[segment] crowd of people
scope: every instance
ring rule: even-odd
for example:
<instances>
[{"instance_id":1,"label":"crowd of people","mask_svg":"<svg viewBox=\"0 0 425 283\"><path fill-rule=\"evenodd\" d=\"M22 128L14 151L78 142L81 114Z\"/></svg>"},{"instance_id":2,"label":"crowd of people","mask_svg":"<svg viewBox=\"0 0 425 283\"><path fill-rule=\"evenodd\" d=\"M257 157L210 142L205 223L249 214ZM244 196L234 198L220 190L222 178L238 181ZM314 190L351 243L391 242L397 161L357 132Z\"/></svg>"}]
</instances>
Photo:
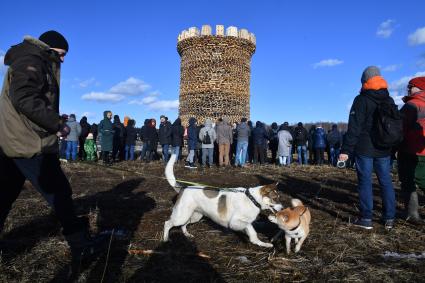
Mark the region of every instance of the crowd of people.
<instances>
[{"instance_id":1,"label":"crowd of people","mask_svg":"<svg viewBox=\"0 0 425 283\"><path fill-rule=\"evenodd\" d=\"M297 156L297 163L301 165L310 164L323 165L326 161L329 165L336 166L339 153L342 145L343 135L335 123L329 131L324 130L321 124L313 125L307 130L301 122L291 127L287 121L279 126L275 121L270 125L257 121L254 126L252 122L243 117L239 123L231 124L226 116L214 122L208 119L203 124L199 124L195 117L190 118L186 127L182 125L180 117L172 123L165 116L161 114L159 128L156 127L156 118L146 119L142 128L135 128L136 121L126 116L123 123L118 115L112 115L112 111L105 111L103 120L98 124L88 125L86 116L81 118L80 123L76 122L75 114L67 115L61 115L70 129L70 133L66 136L61 137L61 158L71 161L80 160L96 160L97 156L107 165L120 161L133 161L137 158L145 162L161 159L166 164L171 153L176 153L181 159L184 146L186 149L185 165L189 168L197 168L197 164L205 167L218 166L223 167L231 165L245 167L254 164L263 164L268 163L283 166L288 166L296 160L292 157ZM140 142L141 146L140 153L135 153L136 142ZM99 154L92 155L97 152L97 142L99 146ZM327 160L325 160L325 152L327 152Z\"/></svg>"}]
</instances>

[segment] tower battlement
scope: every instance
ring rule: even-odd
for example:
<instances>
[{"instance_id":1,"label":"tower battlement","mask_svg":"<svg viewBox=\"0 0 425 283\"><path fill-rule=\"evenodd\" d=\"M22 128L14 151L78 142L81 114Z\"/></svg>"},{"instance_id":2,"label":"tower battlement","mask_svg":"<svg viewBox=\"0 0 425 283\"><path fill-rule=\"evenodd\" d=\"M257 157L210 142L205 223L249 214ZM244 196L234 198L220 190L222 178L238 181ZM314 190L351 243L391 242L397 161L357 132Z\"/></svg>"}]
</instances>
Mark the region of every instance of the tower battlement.
<instances>
[{"instance_id":1,"label":"tower battlement","mask_svg":"<svg viewBox=\"0 0 425 283\"><path fill-rule=\"evenodd\" d=\"M191 27L187 30L183 30L178 36L177 40L179 42L188 38L204 36L228 36L240 38L245 39L251 41L255 46L256 42L256 38L254 34L249 32L247 29L239 29L234 26L230 26L226 28L222 25L216 25L215 34L212 33L212 29L210 25L203 25L200 31L197 27Z\"/></svg>"}]
</instances>

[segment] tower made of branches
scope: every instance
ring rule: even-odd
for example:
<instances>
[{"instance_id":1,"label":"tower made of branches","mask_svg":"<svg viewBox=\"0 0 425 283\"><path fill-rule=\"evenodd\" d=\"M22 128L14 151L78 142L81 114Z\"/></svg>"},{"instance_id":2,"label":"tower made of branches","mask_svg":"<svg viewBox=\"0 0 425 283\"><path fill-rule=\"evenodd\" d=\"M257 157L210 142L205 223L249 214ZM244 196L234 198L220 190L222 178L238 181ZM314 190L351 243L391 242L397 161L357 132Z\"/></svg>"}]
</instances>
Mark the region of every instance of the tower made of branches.
<instances>
[{"instance_id":1,"label":"tower made of branches","mask_svg":"<svg viewBox=\"0 0 425 283\"><path fill-rule=\"evenodd\" d=\"M251 58L256 48L256 40L255 35L247 30L231 26L225 30L223 25L217 25L214 36L209 25L203 25L201 31L196 27L192 27L180 33L178 37L177 49L181 59L180 95L179 100L179 115L182 120L183 125L187 125L189 118L194 116L201 124L207 119L215 120L222 117L226 117L232 122L239 122L242 117L250 118L250 88Z\"/></svg>"}]
</instances>

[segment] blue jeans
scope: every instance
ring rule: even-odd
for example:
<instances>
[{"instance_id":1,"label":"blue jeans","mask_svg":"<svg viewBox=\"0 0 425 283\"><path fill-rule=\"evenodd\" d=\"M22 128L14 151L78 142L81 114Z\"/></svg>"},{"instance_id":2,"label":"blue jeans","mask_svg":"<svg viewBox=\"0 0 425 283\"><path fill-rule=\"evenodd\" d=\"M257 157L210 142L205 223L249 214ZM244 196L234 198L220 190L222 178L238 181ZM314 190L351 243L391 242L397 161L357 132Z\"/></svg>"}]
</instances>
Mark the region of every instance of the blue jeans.
<instances>
[{"instance_id":1,"label":"blue jeans","mask_svg":"<svg viewBox=\"0 0 425 283\"><path fill-rule=\"evenodd\" d=\"M162 150L163 158L163 162L166 164L168 162L169 156L169 144L162 144Z\"/></svg>"},{"instance_id":2,"label":"blue jeans","mask_svg":"<svg viewBox=\"0 0 425 283\"><path fill-rule=\"evenodd\" d=\"M238 165L243 166L245 165L247 155L248 147L248 141L238 141L237 143L236 150L236 154L235 165L238 166Z\"/></svg>"},{"instance_id":3,"label":"blue jeans","mask_svg":"<svg viewBox=\"0 0 425 283\"><path fill-rule=\"evenodd\" d=\"M126 143L125 148L125 159L126 161L129 160L133 161L134 159L134 153L135 145L127 145Z\"/></svg>"},{"instance_id":4,"label":"blue jeans","mask_svg":"<svg viewBox=\"0 0 425 283\"><path fill-rule=\"evenodd\" d=\"M307 148L304 144L304 146L297 146L298 162L300 165L305 164L307 164Z\"/></svg>"},{"instance_id":5,"label":"blue jeans","mask_svg":"<svg viewBox=\"0 0 425 283\"><path fill-rule=\"evenodd\" d=\"M213 164L213 158L214 148L202 148L202 165L204 165L205 167L206 163L207 156L208 154L208 163L211 167Z\"/></svg>"},{"instance_id":6,"label":"blue jeans","mask_svg":"<svg viewBox=\"0 0 425 283\"><path fill-rule=\"evenodd\" d=\"M373 214L373 201L372 178L372 172L375 171L380 185L381 196L383 205L383 220L395 219L395 208L396 204L395 199L395 193L393 188L392 179L390 172L391 171L390 162L390 156L381 158L375 158L357 155L355 158L358 180L358 189L360 204L360 211L362 219L368 220L372 220Z\"/></svg>"},{"instance_id":7,"label":"blue jeans","mask_svg":"<svg viewBox=\"0 0 425 283\"><path fill-rule=\"evenodd\" d=\"M180 147L181 146L173 146L172 149L172 154L175 154L178 161L179 158L180 148Z\"/></svg>"},{"instance_id":8,"label":"blue jeans","mask_svg":"<svg viewBox=\"0 0 425 283\"><path fill-rule=\"evenodd\" d=\"M331 147L330 150L330 156L329 160L331 165L334 166L336 166L337 160L338 162L338 158L340 151L340 149L338 148Z\"/></svg>"},{"instance_id":9,"label":"blue jeans","mask_svg":"<svg viewBox=\"0 0 425 283\"><path fill-rule=\"evenodd\" d=\"M69 160L71 156L72 158L72 160L76 160L77 154L78 145L78 141L67 141L66 155L66 159Z\"/></svg>"}]
</instances>

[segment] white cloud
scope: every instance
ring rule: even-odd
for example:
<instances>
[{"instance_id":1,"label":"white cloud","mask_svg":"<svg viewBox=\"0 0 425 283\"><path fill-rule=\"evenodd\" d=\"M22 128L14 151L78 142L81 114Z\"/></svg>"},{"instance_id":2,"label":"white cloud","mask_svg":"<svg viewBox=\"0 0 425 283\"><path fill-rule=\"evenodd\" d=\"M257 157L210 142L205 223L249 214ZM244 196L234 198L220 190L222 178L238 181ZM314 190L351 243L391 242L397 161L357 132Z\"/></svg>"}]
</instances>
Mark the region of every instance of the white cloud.
<instances>
[{"instance_id":1,"label":"white cloud","mask_svg":"<svg viewBox=\"0 0 425 283\"><path fill-rule=\"evenodd\" d=\"M397 70L401 67L401 64L392 64L394 65L389 65L380 69L383 71L388 72L393 72Z\"/></svg>"},{"instance_id":2,"label":"white cloud","mask_svg":"<svg viewBox=\"0 0 425 283\"><path fill-rule=\"evenodd\" d=\"M150 85L139 79L133 77L129 77L126 81L121 82L114 86L109 90L109 94L110 93L125 95L139 95L143 93L150 88Z\"/></svg>"},{"instance_id":3,"label":"white cloud","mask_svg":"<svg viewBox=\"0 0 425 283\"><path fill-rule=\"evenodd\" d=\"M408 36L408 41L410 46L425 44L425 27L423 27L416 30L416 31Z\"/></svg>"},{"instance_id":4,"label":"white cloud","mask_svg":"<svg viewBox=\"0 0 425 283\"><path fill-rule=\"evenodd\" d=\"M395 21L391 19L388 19L380 24L376 32L376 35L381 38L389 38L393 32L394 30L394 25Z\"/></svg>"},{"instance_id":5,"label":"white cloud","mask_svg":"<svg viewBox=\"0 0 425 283\"><path fill-rule=\"evenodd\" d=\"M339 65L343 63L344 61L336 59L324 59L326 60L321 60L320 62L313 64L313 68L326 67L330 67Z\"/></svg>"},{"instance_id":6,"label":"white cloud","mask_svg":"<svg viewBox=\"0 0 425 283\"><path fill-rule=\"evenodd\" d=\"M94 84L95 85L99 85L99 84L93 76L91 79L90 77L90 79L79 82L79 84L78 84L81 88L85 88L89 86Z\"/></svg>"},{"instance_id":7,"label":"white cloud","mask_svg":"<svg viewBox=\"0 0 425 283\"><path fill-rule=\"evenodd\" d=\"M395 101L397 105L402 105L403 103L401 99L406 94L407 86L408 83L412 78L421 76L425 76L425 71L422 71L410 76L405 76L389 84L389 90Z\"/></svg>"},{"instance_id":8,"label":"white cloud","mask_svg":"<svg viewBox=\"0 0 425 283\"><path fill-rule=\"evenodd\" d=\"M417 66L421 68L425 68L425 54L422 54L422 55L418 61L416 62Z\"/></svg>"},{"instance_id":9,"label":"white cloud","mask_svg":"<svg viewBox=\"0 0 425 283\"><path fill-rule=\"evenodd\" d=\"M165 111L169 110L178 109L179 104L179 100L159 100L158 96L159 97L160 93L157 91L151 93L147 96L141 99L136 99L129 102L129 104L143 105L148 107L149 109L154 110L158 110Z\"/></svg>"},{"instance_id":10,"label":"white cloud","mask_svg":"<svg viewBox=\"0 0 425 283\"><path fill-rule=\"evenodd\" d=\"M159 100L147 105L149 106L147 107L153 110L157 110L166 111L171 110L178 109L179 105L179 100Z\"/></svg>"},{"instance_id":11,"label":"white cloud","mask_svg":"<svg viewBox=\"0 0 425 283\"><path fill-rule=\"evenodd\" d=\"M114 103L119 102L125 99L125 95L111 93L105 92L89 92L91 93L84 94L81 98L84 100L88 100L100 102L110 102Z\"/></svg>"},{"instance_id":12,"label":"white cloud","mask_svg":"<svg viewBox=\"0 0 425 283\"><path fill-rule=\"evenodd\" d=\"M140 95L150 88L150 86L141 80L133 77L131 77L124 81L120 82L112 87L108 91L100 92L92 92L85 94L81 97L84 100L91 100L99 102L110 102L114 103L119 102L123 100L129 96L135 96ZM93 78L85 81L80 82L80 87L84 87L94 83L96 84L96 80ZM153 96L157 94L152 93Z\"/></svg>"}]
</instances>

